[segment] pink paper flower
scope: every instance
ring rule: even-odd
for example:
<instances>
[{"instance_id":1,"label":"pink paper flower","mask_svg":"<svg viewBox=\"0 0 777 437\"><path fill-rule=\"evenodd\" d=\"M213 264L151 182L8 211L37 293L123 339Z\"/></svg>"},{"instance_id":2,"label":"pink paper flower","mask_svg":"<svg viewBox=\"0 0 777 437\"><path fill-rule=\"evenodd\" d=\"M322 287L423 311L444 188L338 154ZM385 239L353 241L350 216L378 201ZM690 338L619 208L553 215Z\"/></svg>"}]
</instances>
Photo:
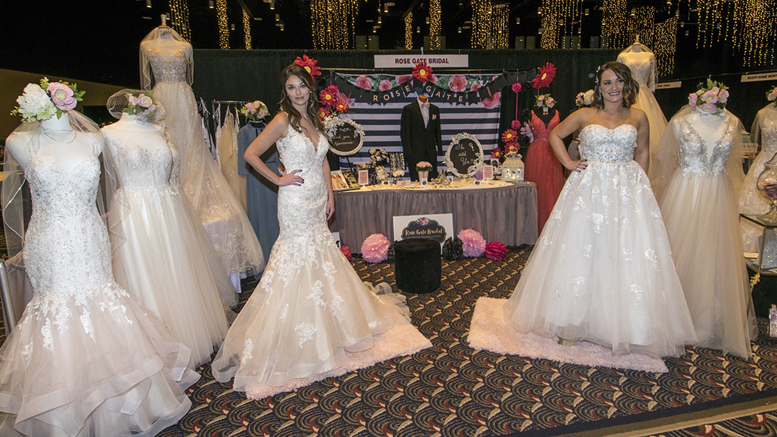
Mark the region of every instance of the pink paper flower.
<instances>
[{"instance_id":1,"label":"pink paper flower","mask_svg":"<svg viewBox=\"0 0 777 437\"><path fill-rule=\"evenodd\" d=\"M511 128L517 131L517 130L521 129L521 121L517 120L513 120L511 123Z\"/></svg>"},{"instance_id":2,"label":"pink paper flower","mask_svg":"<svg viewBox=\"0 0 777 437\"><path fill-rule=\"evenodd\" d=\"M340 247L340 249L344 256L349 260L352 258L352 255L348 246L344 245Z\"/></svg>"},{"instance_id":3,"label":"pink paper flower","mask_svg":"<svg viewBox=\"0 0 777 437\"><path fill-rule=\"evenodd\" d=\"M493 241L486 244L485 249L485 253L487 258L491 260L498 261L507 260L507 250L505 246L502 242L498 241Z\"/></svg>"},{"instance_id":4,"label":"pink paper flower","mask_svg":"<svg viewBox=\"0 0 777 437\"><path fill-rule=\"evenodd\" d=\"M369 77L362 75L363 76L358 76L356 79L356 85L361 88L366 89L371 89L373 84L372 79Z\"/></svg>"},{"instance_id":5,"label":"pink paper flower","mask_svg":"<svg viewBox=\"0 0 777 437\"><path fill-rule=\"evenodd\" d=\"M463 243L463 253L465 257L477 257L483 254L485 250L486 243L480 233L472 229L466 229L459 232L458 237Z\"/></svg>"},{"instance_id":6,"label":"pink paper flower","mask_svg":"<svg viewBox=\"0 0 777 437\"><path fill-rule=\"evenodd\" d=\"M453 75L450 77L449 84L450 90L456 92L461 92L466 89L467 81L466 77L463 75Z\"/></svg>"},{"instance_id":7,"label":"pink paper flower","mask_svg":"<svg viewBox=\"0 0 777 437\"><path fill-rule=\"evenodd\" d=\"M387 255L390 244L389 240L383 234L371 234L364 242L361 249L363 258L368 262L373 263L381 262L387 259Z\"/></svg>"},{"instance_id":8,"label":"pink paper flower","mask_svg":"<svg viewBox=\"0 0 777 437\"><path fill-rule=\"evenodd\" d=\"M382 80L379 84L379 90L382 91L387 91L391 89L392 88L391 83L389 80Z\"/></svg>"},{"instance_id":9,"label":"pink paper flower","mask_svg":"<svg viewBox=\"0 0 777 437\"><path fill-rule=\"evenodd\" d=\"M522 90L522 86L520 83L516 82L516 83L512 85L512 89L516 94L520 92Z\"/></svg>"}]
</instances>

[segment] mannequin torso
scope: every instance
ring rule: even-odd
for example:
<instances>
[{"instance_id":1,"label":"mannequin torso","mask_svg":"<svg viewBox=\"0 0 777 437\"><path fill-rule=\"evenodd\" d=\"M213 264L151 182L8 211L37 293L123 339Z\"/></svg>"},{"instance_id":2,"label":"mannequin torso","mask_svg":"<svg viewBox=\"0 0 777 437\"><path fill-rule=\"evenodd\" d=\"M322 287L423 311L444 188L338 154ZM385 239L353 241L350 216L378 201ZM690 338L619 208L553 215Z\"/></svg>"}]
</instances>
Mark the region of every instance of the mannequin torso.
<instances>
[{"instance_id":1,"label":"mannequin torso","mask_svg":"<svg viewBox=\"0 0 777 437\"><path fill-rule=\"evenodd\" d=\"M693 111L687 115L685 119L696 132L705 144L708 155L711 150L724 133L726 126L725 121L728 117L715 114L708 114L697 111ZM681 137L682 124L674 124L675 135Z\"/></svg>"},{"instance_id":2,"label":"mannequin torso","mask_svg":"<svg viewBox=\"0 0 777 437\"><path fill-rule=\"evenodd\" d=\"M33 155L45 155L55 159L63 170L69 171L86 157L93 156L100 151L95 151L92 144L84 138L84 133L75 131L70 125L68 115L64 114L58 119L54 117L41 122L41 129L38 131L18 133L9 136L6 142L8 149L19 164L25 171L29 166Z\"/></svg>"},{"instance_id":3,"label":"mannequin torso","mask_svg":"<svg viewBox=\"0 0 777 437\"><path fill-rule=\"evenodd\" d=\"M133 115L123 113L120 120L103 128L103 130L109 132L111 136L119 140L133 140L143 149L149 152L153 152L166 146L165 137L159 133L163 128L158 125L146 122L142 122ZM114 156L118 154L115 143L107 142Z\"/></svg>"}]
</instances>

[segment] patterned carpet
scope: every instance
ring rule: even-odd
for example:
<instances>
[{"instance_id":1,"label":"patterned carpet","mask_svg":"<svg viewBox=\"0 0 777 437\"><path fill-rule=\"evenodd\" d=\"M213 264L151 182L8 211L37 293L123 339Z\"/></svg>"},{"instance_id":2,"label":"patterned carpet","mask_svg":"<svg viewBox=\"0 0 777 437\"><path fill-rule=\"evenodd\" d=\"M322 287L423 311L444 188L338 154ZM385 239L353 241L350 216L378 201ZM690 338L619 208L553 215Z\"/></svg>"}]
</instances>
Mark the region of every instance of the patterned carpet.
<instances>
[{"instance_id":1,"label":"patterned carpet","mask_svg":"<svg viewBox=\"0 0 777 437\"><path fill-rule=\"evenodd\" d=\"M408 357L400 357L287 393L254 402L213 379L208 365L199 368L203 378L188 391L194 407L178 424L163 431L160 436L473 436L509 435L515 433L534 436L567 435L609 435L722 436L777 436L777 393L777 341L763 335L754 345L754 359L745 361L704 348L689 348L683 357L665 360L670 372L662 374L589 367L474 350L467 345L467 334L475 301L480 297L507 298L515 286L531 248L511 248L507 262L492 262L484 257L443 263L443 286L437 293L408 296L413 322L434 346ZM394 285L392 263L370 264L354 257L353 264L360 276L370 282L386 281ZM256 285L255 279L243 282L242 307Z\"/></svg>"}]
</instances>

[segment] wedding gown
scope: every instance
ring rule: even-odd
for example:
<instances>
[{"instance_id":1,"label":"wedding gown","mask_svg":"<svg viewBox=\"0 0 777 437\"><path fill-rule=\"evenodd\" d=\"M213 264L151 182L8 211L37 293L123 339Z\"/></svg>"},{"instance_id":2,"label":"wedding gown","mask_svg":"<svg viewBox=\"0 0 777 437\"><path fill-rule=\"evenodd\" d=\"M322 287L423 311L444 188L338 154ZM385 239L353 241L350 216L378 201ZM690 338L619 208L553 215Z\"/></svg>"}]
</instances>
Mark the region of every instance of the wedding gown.
<instances>
[{"instance_id":1,"label":"wedding gown","mask_svg":"<svg viewBox=\"0 0 777 437\"><path fill-rule=\"evenodd\" d=\"M326 373L341 368L341 373L432 346L406 319L408 310L393 294L379 296L368 290L337 246L326 224L325 213L328 195L323 176L322 164L328 149L326 138L321 133L317 147L303 134L289 126L289 134L276 142L280 157L287 170L301 169L302 185L280 186L278 198L278 216L281 231L271 253L268 265L256 290L233 324L211 368L214 376L219 382L227 382L234 376L233 390L246 391L249 397L260 398L334 375ZM293 379L309 378L299 383Z\"/></svg>"},{"instance_id":2,"label":"wedding gown","mask_svg":"<svg viewBox=\"0 0 777 437\"><path fill-rule=\"evenodd\" d=\"M538 214L538 229L541 233L564 185L562 165L553 152L548 139L549 132L560 122L558 110L547 125L531 110L532 117L529 124L533 137L526 154L525 175L525 180L536 183Z\"/></svg>"},{"instance_id":3,"label":"wedding gown","mask_svg":"<svg viewBox=\"0 0 777 437\"><path fill-rule=\"evenodd\" d=\"M661 356L678 356L684 354L684 346L695 342L692 320L672 260L669 244L659 208L650 188L649 180L642 169L633 159L637 135L637 128L627 123L612 129L593 124L584 127L579 135L581 156L588 160L588 166L583 172L572 172L529 259L513 294L504 305L506 319L520 332L532 332L547 336L555 335L568 340L586 340L611 348L614 353L642 353Z\"/></svg>"},{"instance_id":4,"label":"wedding gown","mask_svg":"<svg viewBox=\"0 0 777 437\"><path fill-rule=\"evenodd\" d=\"M23 258L35 293L19 323L0 349L0 411L4 412L0 435L70 436L154 435L175 423L188 412L191 404L183 390L195 382L200 376L186 368L190 350L169 336L158 320L147 315L129 294L114 282L108 233L95 204L100 175L99 146L95 145L95 155L86 157L68 171L48 155L38 155L30 143L32 159L26 170L34 207L24 244Z\"/></svg>"},{"instance_id":5,"label":"wedding gown","mask_svg":"<svg viewBox=\"0 0 777 437\"><path fill-rule=\"evenodd\" d=\"M242 207L210 155L202 135L200 116L197 112L196 100L190 86L192 46L186 41L169 41L161 38L141 43L141 51L148 60L150 71L143 70L143 76L152 75L155 82L154 95L164 106L166 113L164 121L172 143L181 155L181 183L184 194L206 229L229 274L242 273L249 275L257 274L263 270L265 263L261 248ZM149 85L152 79L146 78L144 85Z\"/></svg>"},{"instance_id":6,"label":"wedding gown","mask_svg":"<svg viewBox=\"0 0 777 437\"><path fill-rule=\"evenodd\" d=\"M743 255L743 247L738 216L737 199L727 167L743 172L738 152L732 153L737 137L741 137L741 124L738 118L725 111L721 134L714 144L707 144L688 119L693 114L673 117L666 134L671 136L662 141L661 149L665 148L664 143L676 138L679 166L670 178L660 203L676 266L693 319L700 346L718 349L746 358L751 355L750 341L757 334L747 272Z\"/></svg>"},{"instance_id":7,"label":"wedding gown","mask_svg":"<svg viewBox=\"0 0 777 437\"><path fill-rule=\"evenodd\" d=\"M760 135L761 143L761 151L754 160L748 171L744 184L744 190L740 198L739 207L739 213L757 215L764 214L770 210L770 202L758 193L756 182L758 178L765 168L764 164L772 158L777 151L777 108L771 103L759 111L754 122L752 131L757 139ZM743 238L746 252L757 252L757 240L762 234L762 229L747 225L743 221L742 226Z\"/></svg>"},{"instance_id":8,"label":"wedding gown","mask_svg":"<svg viewBox=\"0 0 777 437\"><path fill-rule=\"evenodd\" d=\"M152 151L127 138L130 132L115 133L109 128L103 128L102 133L115 152L111 155L122 187L114 194L109 216L109 223L114 251L113 262L116 281L128 290L149 310L163 321L172 336L192 350L190 365L194 368L209 361L212 353L221 343L228 329L225 307L236 305L234 291L224 268L201 224L195 220L185 200L179 192L178 176L179 158L177 151L167 145L164 131L138 132L137 139L142 140L144 134L165 146Z\"/></svg>"},{"instance_id":9,"label":"wedding gown","mask_svg":"<svg viewBox=\"0 0 777 437\"><path fill-rule=\"evenodd\" d=\"M240 202L244 210L247 210L246 199L246 179L238 173L238 158L237 133L239 129L235 115L228 107L224 123L221 129L217 143L217 147L220 169L231 189Z\"/></svg>"}]
</instances>

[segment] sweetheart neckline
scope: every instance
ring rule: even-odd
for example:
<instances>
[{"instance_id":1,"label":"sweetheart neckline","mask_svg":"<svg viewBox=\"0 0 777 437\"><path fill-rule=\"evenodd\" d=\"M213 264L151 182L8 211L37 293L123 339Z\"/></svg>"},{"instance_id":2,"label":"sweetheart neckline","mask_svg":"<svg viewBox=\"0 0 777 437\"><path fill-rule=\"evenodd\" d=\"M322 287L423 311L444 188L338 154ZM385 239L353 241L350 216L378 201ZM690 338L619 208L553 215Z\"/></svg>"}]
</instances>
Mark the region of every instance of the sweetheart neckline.
<instances>
[{"instance_id":1,"label":"sweetheart neckline","mask_svg":"<svg viewBox=\"0 0 777 437\"><path fill-rule=\"evenodd\" d=\"M68 170L63 167L59 161L55 159L51 159L49 162L53 163L57 169L61 172L66 173L68 176L72 174L75 169L79 166L93 159L99 163L99 158L94 155L90 155L89 157L80 161L73 165L73 167ZM32 162L38 159L42 159L42 156L48 156L46 155L37 155L33 157ZM30 168L33 171L35 171L32 165Z\"/></svg>"},{"instance_id":2,"label":"sweetheart neckline","mask_svg":"<svg viewBox=\"0 0 777 437\"><path fill-rule=\"evenodd\" d=\"M599 126L605 129L610 130L616 130L624 126L628 126L632 127L637 132L637 128L633 125L628 123L624 123L614 128L609 128L603 125L596 123L592 123L588 125L587 125L582 128L581 127L581 131L591 126Z\"/></svg>"}]
</instances>

